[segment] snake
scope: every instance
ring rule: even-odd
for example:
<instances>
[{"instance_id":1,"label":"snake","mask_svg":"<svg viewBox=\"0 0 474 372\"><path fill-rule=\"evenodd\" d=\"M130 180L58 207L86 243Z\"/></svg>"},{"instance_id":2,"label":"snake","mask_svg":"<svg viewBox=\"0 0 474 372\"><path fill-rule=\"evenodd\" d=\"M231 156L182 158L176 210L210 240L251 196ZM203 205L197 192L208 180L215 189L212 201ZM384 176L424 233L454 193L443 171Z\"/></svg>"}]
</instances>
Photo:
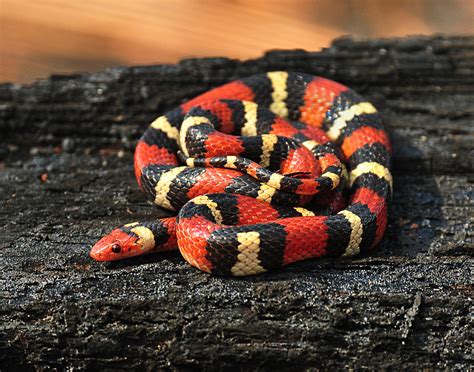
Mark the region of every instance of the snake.
<instances>
[{"instance_id":1,"label":"snake","mask_svg":"<svg viewBox=\"0 0 474 372\"><path fill-rule=\"evenodd\" d=\"M369 251L378 245L386 231L388 207L392 195L391 144L381 116L375 107L352 89L326 78L298 72L272 71L239 79L209 90L160 116L151 123L137 143L134 156L134 172L140 188L152 202L161 207L175 212L175 216L131 222L115 229L98 241L89 253L96 261L112 261L141 255L178 249L189 264L205 272L217 275L240 276L254 275L280 268L293 262L320 257L350 257Z\"/></svg>"}]
</instances>

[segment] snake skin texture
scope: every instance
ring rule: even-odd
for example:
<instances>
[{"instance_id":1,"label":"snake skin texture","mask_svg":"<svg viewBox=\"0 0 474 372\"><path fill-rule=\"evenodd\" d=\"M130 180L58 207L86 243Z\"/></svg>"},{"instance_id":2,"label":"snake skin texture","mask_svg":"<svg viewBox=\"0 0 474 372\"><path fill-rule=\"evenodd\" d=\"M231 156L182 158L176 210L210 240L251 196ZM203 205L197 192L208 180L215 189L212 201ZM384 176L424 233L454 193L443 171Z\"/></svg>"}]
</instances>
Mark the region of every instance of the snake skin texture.
<instances>
[{"instance_id":1,"label":"snake skin texture","mask_svg":"<svg viewBox=\"0 0 474 372\"><path fill-rule=\"evenodd\" d=\"M99 261L111 261L153 252L179 249L184 258L193 266L211 274L240 276L253 275L281 267L296 261L323 256L352 256L369 250L378 244L383 236L387 222L387 210L392 191L391 160L391 145L380 116L374 106L352 90L336 82L302 73L276 71L256 75L229 83L205 93L156 119L145 132L136 147L134 164L137 181L144 192L155 204L178 213L177 217L135 222L116 229L96 243L91 252L91 257Z\"/></svg>"}]
</instances>

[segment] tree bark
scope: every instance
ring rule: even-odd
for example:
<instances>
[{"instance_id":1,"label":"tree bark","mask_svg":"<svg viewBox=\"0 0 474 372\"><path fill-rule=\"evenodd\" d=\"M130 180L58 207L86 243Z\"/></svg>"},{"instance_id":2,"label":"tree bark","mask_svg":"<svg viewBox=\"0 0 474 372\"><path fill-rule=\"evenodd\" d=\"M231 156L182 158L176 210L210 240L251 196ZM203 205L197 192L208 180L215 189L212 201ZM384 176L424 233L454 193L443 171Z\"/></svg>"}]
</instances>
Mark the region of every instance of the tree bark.
<instances>
[{"instance_id":1,"label":"tree bark","mask_svg":"<svg viewBox=\"0 0 474 372\"><path fill-rule=\"evenodd\" d=\"M110 370L170 368L175 369L266 369L427 368L467 369L472 366L472 327L473 167L474 37L436 36L364 41L347 38L336 40L331 47L315 53L298 50L268 52L262 58L242 62L225 58L189 59L174 65L113 68L100 73L52 77L29 85L0 84L0 272L0 362L2 370L85 369L101 368ZM242 279L213 277L191 268L177 252L112 263L94 263L87 255L93 243L116 225L165 213L147 203L135 182L132 169L134 144L147 125L158 115L215 86L255 73L280 69L298 71L324 76L355 88L382 112L393 142L395 184L389 224L384 240L373 254L353 259L321 259L295 264L273 273Z\"/></svg>"}]
</instances>

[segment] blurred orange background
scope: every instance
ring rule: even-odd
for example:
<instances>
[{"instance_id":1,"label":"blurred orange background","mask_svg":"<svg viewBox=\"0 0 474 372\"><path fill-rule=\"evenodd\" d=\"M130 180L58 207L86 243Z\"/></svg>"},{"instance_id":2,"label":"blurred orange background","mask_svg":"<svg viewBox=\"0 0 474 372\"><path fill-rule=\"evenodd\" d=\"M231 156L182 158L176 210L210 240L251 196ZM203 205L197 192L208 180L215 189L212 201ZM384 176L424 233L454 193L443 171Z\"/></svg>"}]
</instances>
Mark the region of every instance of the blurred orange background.
<instances>
[{"instance_id":1,"label":"blurred orange background","mask_svg":"<svg viewBox=\"0 0 474 372\"><path fill-rule=\"evenodd\" d=\"M301 48L314 51L328 46L334 38L344 35L359 37L386 37L438 33L468 34L474 32L474 0L323 0L267 1L245 0L206 1L192 0L141 0L131 1L109 0L41 0L0 0L0 81L27 82L56 73L91 72L118 65L173 63L185 57L222 56L243 59L259 57L265 50Z\"/></svg>"}]
</instances>

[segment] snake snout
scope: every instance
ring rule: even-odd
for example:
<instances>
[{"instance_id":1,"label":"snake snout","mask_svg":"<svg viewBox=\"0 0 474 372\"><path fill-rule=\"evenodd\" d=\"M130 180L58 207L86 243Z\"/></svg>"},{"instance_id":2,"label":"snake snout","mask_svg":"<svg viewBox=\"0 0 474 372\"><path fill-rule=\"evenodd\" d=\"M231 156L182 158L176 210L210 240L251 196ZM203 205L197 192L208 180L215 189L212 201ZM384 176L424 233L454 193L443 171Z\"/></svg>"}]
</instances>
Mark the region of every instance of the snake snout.
<instances>
[{"instance_id":1,"label":"snake snout","mask_svg":"<svg viewBox=\"0 0 474 372\"><path fill-rule=\"evenodd\" d=\"M90 252L90 256L97 261L103 261L107 260L107 255L108 257L107 251L109 250L110 244L110 240L108 236L105 236L96 243L93 247Z\"/></svg>"},{"instance_id":2,"label":"snake snout","mask_svg":"<svg viewBox=\"0 0 474 372\"><path fill-rule=\"evenodd\" d=\"M90 256L97 261L109 261L118 260L135 255L136 241L138 238L126 232L119 228L114 230L109 234L98 241L93 247L90 252Z\"/></svg>"}]
</instances>

